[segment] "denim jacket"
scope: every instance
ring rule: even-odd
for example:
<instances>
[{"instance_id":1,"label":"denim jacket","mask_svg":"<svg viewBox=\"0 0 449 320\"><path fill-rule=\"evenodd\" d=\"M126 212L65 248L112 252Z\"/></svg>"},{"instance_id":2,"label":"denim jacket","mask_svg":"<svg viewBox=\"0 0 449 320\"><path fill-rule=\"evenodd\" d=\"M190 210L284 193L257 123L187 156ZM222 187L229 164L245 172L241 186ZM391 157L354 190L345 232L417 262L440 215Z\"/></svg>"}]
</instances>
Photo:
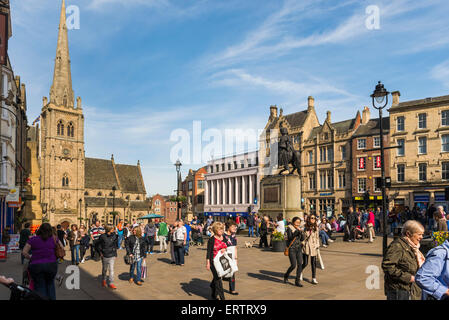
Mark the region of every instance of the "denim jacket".
<instances>
[{"instance_id":1,"label":"denim jacket","mask_svg":"<svg viewBox=\"0 0 449 320\"><path fill-rule=\"evenodd\" d=\"M429 251L426 257L426 261L425 262L418 271L415 278L416 283L423 289L423 299L427 299L428 295L438 300L441 300L448 289L449 283L449 267L448 263L449 255L449 242L446 240L443 244Z\"/></svg>"}]
</instances>

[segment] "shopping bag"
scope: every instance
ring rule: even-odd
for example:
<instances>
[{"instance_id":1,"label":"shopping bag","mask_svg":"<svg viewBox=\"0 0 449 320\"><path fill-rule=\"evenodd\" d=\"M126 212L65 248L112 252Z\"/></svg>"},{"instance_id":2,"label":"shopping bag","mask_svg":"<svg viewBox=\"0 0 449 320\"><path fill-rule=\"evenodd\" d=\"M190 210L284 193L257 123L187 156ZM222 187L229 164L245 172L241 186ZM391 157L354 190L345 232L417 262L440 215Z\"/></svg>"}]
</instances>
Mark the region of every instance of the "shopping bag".
<instances>
[{"instance_id":1,"label":"shopping bag","mask_svg":"<svg viewBox=\"0 0 449 320\"><path fill-rule=\"evenodd\" d=\"M147 268L146 261L147 260L143 259L141 269L141 277L142 279L146 279L147 277Z\"/></svg>"},{"instance_id":2,"label":"shopping bag","mask_svg":"<svg viewBox=\"0 0 449 320\"><path fill-rule=\"evenodd\" d=\"M223 254L220 250L215 257L213 261L216 270L219 277L224 277L231 273L232 271L231 263L231 259L226 252L224 253Z\"/></svg>"},{"instance_id":3,"label":"shopping bag","mask_svg":"<svg viewBox=\"0 0 449 320\"><path fill-rule=\"evenodd\" d=\"M325 269L323 261L321 256L320 251L321 250L317 249L317 260L319 261L317 261L319 264L320 269L324 270Z\"/></svg>"}]
</instances>

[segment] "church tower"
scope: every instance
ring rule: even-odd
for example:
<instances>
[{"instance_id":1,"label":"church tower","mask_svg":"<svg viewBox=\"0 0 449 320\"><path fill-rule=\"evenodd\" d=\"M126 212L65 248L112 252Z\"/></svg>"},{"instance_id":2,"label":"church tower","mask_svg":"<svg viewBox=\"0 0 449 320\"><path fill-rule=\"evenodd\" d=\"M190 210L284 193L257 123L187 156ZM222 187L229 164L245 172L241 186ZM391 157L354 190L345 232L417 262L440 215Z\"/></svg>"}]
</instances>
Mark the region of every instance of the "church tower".
<instances>
[{"instance_id":1,"label":"church tower","mask_svg":"<svg viewBox=\"0 0 449 320\"><path fill-rule=\"evenodd\" d=\"M50 99L44 96L41 117L41 144L40 163L41 185L41 202L44 208L46 207L48 220L53 225L64 223L75 223L79 225L80 207L80 199L82 199L81 209L84 205L84 181L85 161L84 138L84 118L81 103L81 98L76 98L76 107L72 85L66 16L65 0L63 0L61 10L53 81L50 91Z\"/></svg>"}]
</instances>

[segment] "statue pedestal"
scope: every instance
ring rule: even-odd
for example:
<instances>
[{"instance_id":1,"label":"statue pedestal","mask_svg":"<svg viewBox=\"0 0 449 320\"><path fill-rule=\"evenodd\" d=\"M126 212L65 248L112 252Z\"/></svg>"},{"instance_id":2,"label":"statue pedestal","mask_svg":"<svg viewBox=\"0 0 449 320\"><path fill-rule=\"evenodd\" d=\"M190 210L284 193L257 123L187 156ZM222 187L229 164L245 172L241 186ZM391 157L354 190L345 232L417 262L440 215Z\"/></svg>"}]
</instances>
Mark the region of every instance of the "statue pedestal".
<instances>
[{"instance_id":1,"label":"statue pedestal","mask_svg":"<svg viewBox=\"0 0 449 320\"><path fill-rule=\"evenodd\" d=\"M275 222L277 217L281 212L285 219L291 219L297 216L303 218L305 217L301 208L301 181L299 175L279 175L267 176L262 179L260 183L261 199L259 213L261 214L265 214L272 217Z\"/></svg>"}]
</instances>

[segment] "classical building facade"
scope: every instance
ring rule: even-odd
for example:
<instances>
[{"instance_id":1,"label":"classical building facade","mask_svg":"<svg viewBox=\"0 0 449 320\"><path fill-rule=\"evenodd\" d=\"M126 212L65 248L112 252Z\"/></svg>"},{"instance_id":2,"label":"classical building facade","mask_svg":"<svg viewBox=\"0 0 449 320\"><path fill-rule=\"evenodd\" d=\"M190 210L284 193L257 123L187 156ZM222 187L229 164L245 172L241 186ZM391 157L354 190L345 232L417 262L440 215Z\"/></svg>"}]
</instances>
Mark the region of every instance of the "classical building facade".
<instances>
[{"instance_id":1,"label":"classical building facade","mask_svg":"<svg viewBox=\"0 0 449 320\"><path fill-rule=\"evenodd\" d=\"M390 206L399 207L409 206L411 208L416 205L421 208L425 208L430 204L443 205L447 211L449 203L445 201L444 188L449 185L449 96L443 96L403 102L399 101L400 93L396 90L393 94L393 102L390 110L390 145L400 145L401 147L391 152L391 169L392 185L390 189Z\"/></svg>"},{"instance_id":2,"label":"classical building facade","mask_svg":"<svg viewBox=\"0 0 449 320\"><path fill-rule=\"evenodd\" d=\"M327 110L327 116L322 126L315 127L304 135L304 142L301 150L302 158L302 170L303 202L305 205L305 212L316 214L320 216L339 214L347 211L351 203L351 138L355 131L359 126L362 120L359 111L353 119L332 123L331 118L331 112Z\"/></svg>"},{"instance_id":3,"label":"classical building facade","mask_svg":"<svg viewBox=\"0 0 449 320\"><path fill-rule=\"evenodd\" d=\"M362 123L352 137L351 150L352 148L352 200L355 207L365 208L365 191L369 193L369 207L374 208L382 205L381 173L380 130L380 118L369 119L369 109L365 107L362 118ZM383 141L385 149L390 146L390 138L389 131L390 125L389 116L383 119ZM390 177L390 149L384 150L385 172L385 177Z\"/></svg>"},{"instance_id":4,"label":"classical building facade","mask_svg":"<svg viewBox=\"0 0 449 320\"><path fill-rule=\"evenodd\" d=\"M49 100L44 96L42 110L40 118L41 124L39 136L38 156L40 172L40 198L44 219L49 221L52 225L59 224L66 225L83 221L87 223L97 219L110 224L114 214L125 220L132 220L149 212L150 206L149 202L146 198L146 192L139 162L136 166L116 164L113 157L109 160L86 158L84 144L84 117L82 107L81 98L77 96L75 104L75 96L72 88L71 69L66 21L66 14L65 1L63 0L61 12L53 80Z\"/></svg>"},{"instance_id":5,"label":"classical building facade","mask_svg":"<svg viewBox=\"0 0 449 320\"><path fill-rule=\"evenodd\" d=\"M260 181L258 152L251 152L212 160L207 162L207 174L204 175L205 179L205 195L204 216L212 215L219 220L225 220L226 216L235 216L238 214L242 216L247 216L249 212L257 213L259 208L260 190Z\"/></svg>"}]
</instances>

